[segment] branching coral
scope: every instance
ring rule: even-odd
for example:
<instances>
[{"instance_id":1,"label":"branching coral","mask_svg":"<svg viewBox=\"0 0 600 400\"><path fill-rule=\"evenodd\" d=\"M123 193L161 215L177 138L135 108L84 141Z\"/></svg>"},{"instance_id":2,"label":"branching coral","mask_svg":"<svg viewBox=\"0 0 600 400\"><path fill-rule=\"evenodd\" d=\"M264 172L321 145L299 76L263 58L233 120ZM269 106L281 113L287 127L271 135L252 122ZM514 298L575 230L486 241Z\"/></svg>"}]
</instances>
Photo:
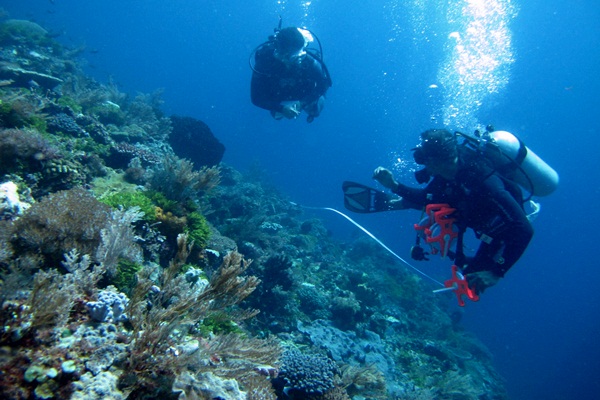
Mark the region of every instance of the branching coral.
<instances>
[{"instance_id":1,"label":"branching coral","mask_svg":"<svg viewBox=\"0 0 600 400\"><path fill-rule=\"evenodd\" d=\"M50 326L59 326L63 325L69 315L69 311L73 305L72 280L58 273L55 269L47 271L39 271L34 278L34 285L29 300L29 306L33 316L31 324L31 328Z\"/></svg>"},{"instance_id":2,"label":"branching coral","mask_svg":"<svg viewBox=\"0 0 600 400\"><path fill-rule=\"evenodd\" d=\"M45 258L46 266L57 266L64 254L76 247L81 253L92 254L101 242L101 231L106 225L111 212L109 207L99 202L87 191L78 188L70 190L53 193L32 206L14 225L14 237L12 241L15 248L25 253L32 252L39 253Z\"/></svg>"},{"instance_id":3,"label":"branching coral","mask_svg":"<svg viewBox=\"0 0 600 400\"><path fill-rule=\"evenodd\" d=\"M245 383L246 395L246 400L276 400L277 398L273 388L269 379L265 379L265 377L259 376L248 378Z\"/></svg>"},{"instance_id":4,"label":"branching coral","mask_svg":"<svg viewBox=\"0 0 600 400\"><path fill-rule=\"evenodd\" d=\"M105 265L96 263L92 264L91 257L86 254L80 256L79 252L75 249L73 249L64 255L64 259L61 263L64 269L70 273L70 274L65 275L72 280L77 294L81 294L88 298L92 298L97 290L97 283L102 277L105 271Z\"/></svg>"},{"instance_id":5,"label":"branching coral","mask_svg":"<svg viewBox=\"0 0 600 400\"><path fill-rule=\"evenodd\" d=\"M269 380L276 375L277 370L274 366L280 355L281 349L277 341L273 339L263 340L244 337L236 334L230 334L223 336L217 336L202 344L199 350L195 355L199 362L178 375L173 385L173 391L181 393L178 399L201 398L218 398L260 400L276 400L276 396ZM231 389L225 397L219 388L226 381ZM245 397L238 387L238 382L246 392Z\"/></svg>"},{"instance_id":6,"label":"branching coral","mask_svg":"<svg viewBox=\"0 0 600 400\"><path fill-rule=\"evenodd\" d=\"M30 321L24 325L27 331L44 327L62 327L70 316L71 311L77 299L94 297L98 289L97 284L105 270L102 264L91 264L91 258L87 255L80 256L74 248L72 251L64 255L64 260L62 264L67 273L60 273L56 269L40 270L33 276L33 285L25 306L29 311ZM18 262L14 261L12 274L7 277L18 276ZM21 283L23 288L27 287Z\"/></svg>"},{"instance_id":7,"label":"branching coral","mask_svg":"<svg viewBox=\"0 0 600 400\"><path fill-rule=\"evenodd\" d=\"M103 263L109 271L113 270L119 257L126 257L138 262L139 251L134 244L134 236L130 225L142 216L136 210L120 211L112 211L109 206L101 203L85 190L78 188L51 194L29 208L27 212L14 223L12 241L14 248L24 253L40 254L43 258L42 265L49 268L58 266L64 254L76 248L80 253L93 255L95 261Z\"/></svg>"},{"instance_id":8,"label":"branching coral","mask_svg":"<svg viewBox=\"0 0 600 400\"><path fill-rule=\"evenodd\" d=\"M200 171L194 170L194 166L192 162L184 159L180 159L176 156L171 154L166 156L161 165L155 168L149 181L150 189L162 192L168 198L172 200L183 201L196 199L200 191L208 191L217 186L220 180L220 175L218 167L213 167L209 168L203 167Z\"/></svg>"},{"instance_id":9,"label":"branching coral","mask_svg":"<svg viewBox=\"0 0 600 400\"><path fill-rule=\"evenodd\" d=\"M172 377L183 369L190 361L191 354L183 354L173 358L173 350L188 328L214 311L223 310L240 302L254 290L259 282L255 277L240 277L248 265L239 253L231 253L224 258L223 262L212 278L207 288L199 292L193 290L182 271L190 250L186 234L178 236L178 253L167 268L161 272L157 283L161 288L156 287L150 277L154 271L147 269L140 273L138 285L134 290L129 305L128 312L133 330L134 341L131 345L129 358L127 362L129 374L122 379L124 385L128 385L140 390L151 383L151 377L158 372L163 372ZM256 314L255 310L238 313L237 318L249 318ZM153 285L156 289L153 296L146 298ZM152 307L148 308L148 300L152 301ZM132 379L133 383L129 383L128 379ZM180 334L175 335L176 329Z\"/></svg>"},{"instance_id":10,"label":"branching coral","mask_svg":"<svg viewBox=\"0 0 600 400\"><path fill-rule=\"evenodd\" d=\"M348 365L344 365L341 369L341 377L344 387L346 387L349 393L353 395L356 394L374 399L385 399L387 395L385 378L382 372L374 365L368 365L364 367L359 367Z\"/></svg>"},{"instance_id":11,"label":"branching coral","mask_svg":"<svg viewBox=\"0 0 600 400\"><path fill-rule=\"evenodd\" d=\"M107 84L101 84L88 77L81 75L72 75L65 78L65 82L62 86L63 97L68 96L69 100L63 101L72 109L79 112L83 111L87 113L89 110L101 105L114 104L119 106L125 103L127 98L126 94L119 91L117 85L111 81Z\"/></svg>"},{"instance_id":12,"label":"branching coral","mask_svg":"<svg viewBox=\"0 0 600 400\"><path fill-rule=\"evenodd\" d=\"M138 207L133 207L126 210L115 210L108 216L106 225L100 232L101 241L95 252L95 260L101 263L111 277L115 274L118 261L122 257L134 262L141 262L141 251L139 247L135 242L136 238L131 225L143 217Z\"/></svg>"},{"instance_id":13,"label":"branching coral","mask_svg":"<svg viewBox=\"0 0 600 400\"><path fill-rule=\"evenodd\" d=\"M152 94L138 94L131 103L125 104L123 108L125 111L124 115L118 117L123 120L123 130L138 136L136 141L158 143L164 142L172 131L170 118L165 118L159 108L162 103L160 90ZM112 121L116 123L121 121Z\"/></svg>"},{"instance_id":14,"label":"branching coral","mask_svg":"<svg viewBox=\"0 0 600 400\"><path fill-rule=\"evenodd\" d=\"M271 367L275 365L280 357L281 349L277 340L272 338L266 340L246 337L241 335L232 333L220 336L215 336L203 344L203 356L210 359L212 365L206 366L205 369L210 370L216 370L220 376L235 378L243 382L257 375L257 367Z\"/></svg>"}]
</instances>

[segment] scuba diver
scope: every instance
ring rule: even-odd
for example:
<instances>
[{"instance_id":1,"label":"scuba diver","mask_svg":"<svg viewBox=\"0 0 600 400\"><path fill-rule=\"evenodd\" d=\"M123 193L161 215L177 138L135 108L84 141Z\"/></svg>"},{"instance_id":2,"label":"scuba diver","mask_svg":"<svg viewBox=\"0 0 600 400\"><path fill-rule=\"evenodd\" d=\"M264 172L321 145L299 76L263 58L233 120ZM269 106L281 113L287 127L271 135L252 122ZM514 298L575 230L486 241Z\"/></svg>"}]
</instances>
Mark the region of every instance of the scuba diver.
<instances>
[{"instance_id":1,"label":"scuba diver","mask_svg":"<svg viewBox=\"0 0 600 400\"><path fill-rule=\"evenodd\" d=\"M425 230L427 243L438 245L437 249L432 245L432 254L441 251L442 256L449 255L466 280L470 289L477 295L496 284L521 257L533 236L533 228L523 206L524 202L521 186L525 186L531 195L548 195L558 186L558 174L512 134L489 127L486 133L488 141L441 129L428 130L422 133L420 144L412 149L415 162L425 167L414 174L419 184L428 183L424 188L410 187L396 181L391 171L381 166L375 169L373 178L399 197L393 197L387 194L353 182L344 182L345 206L352 211L365 213L412 208L426 210L429 216L427 226L414 225L420 233L410 255L417 260L427 260L427 253L419 244ZM468 258L463 252L463 235L468 228L473 230L480 243L475 255ZM450 251L451 240L455 240L456 250ZM457 140L462 135L463 143ZM433 221L434 215L440 218Z\"/></svg>"},{"instance_id":2,"label":"scuba diver","mask_svg":"<svg viewBox=\"0 0 600 400\"><path fill-rule=\"evenodd\" d=\"M332 83L329 73L322 59L322 50L318 38L308 30L303 28L289 27L281 29L281 19L278 27L268 41L258 46L250 56L250 65L253 72L251 83L251 99L253 104L259 107L270 111L274 119L296 119L303 110L308 114L307 122L311 122L320 115L324 105L324 95ZM308 48L309 44L316 39L319 46L319 51Z\"/></svg>"}]
</instances>

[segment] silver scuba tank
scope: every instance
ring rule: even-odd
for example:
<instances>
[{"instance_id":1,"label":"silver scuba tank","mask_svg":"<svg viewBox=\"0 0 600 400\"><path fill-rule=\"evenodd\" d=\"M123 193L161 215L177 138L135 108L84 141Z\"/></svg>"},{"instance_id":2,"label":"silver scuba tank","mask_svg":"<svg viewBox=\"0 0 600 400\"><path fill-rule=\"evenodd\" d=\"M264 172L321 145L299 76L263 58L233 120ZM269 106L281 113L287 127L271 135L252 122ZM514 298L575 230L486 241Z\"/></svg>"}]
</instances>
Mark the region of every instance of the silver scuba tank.
<instances>
[{"instance_id":1,"label":"silver scuba tank","mask_svg":"<svg viewBox=\"0 0 600 400\"><path fill-rule=\"evenodd\" d=\"M519 139L511 133L506 131L491 131L486 134L487 138L484 153L488 157L495 167L501 174L517 183L534 196L547 196L556 190L559 182L559 178L558 173L538 156Z\"/></svg>"}]
</instances>

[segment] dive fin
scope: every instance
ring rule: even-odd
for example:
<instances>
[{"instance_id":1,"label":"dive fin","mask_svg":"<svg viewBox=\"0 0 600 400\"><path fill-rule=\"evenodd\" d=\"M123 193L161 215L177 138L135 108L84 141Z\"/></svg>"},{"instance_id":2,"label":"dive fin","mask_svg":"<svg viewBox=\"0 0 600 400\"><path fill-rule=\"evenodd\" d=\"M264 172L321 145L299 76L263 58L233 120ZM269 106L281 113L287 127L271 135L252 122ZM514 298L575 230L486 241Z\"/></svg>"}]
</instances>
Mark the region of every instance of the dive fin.
<instances>
[{"instance_id":1,"label":"dive fin","mask_svg":"<svg viewBox=\"0 0 600 400\"><path fill-rule=\"evenodd\" d=\"M345 208L351 211L359 213L370 213L388 211L392 209L390 201L394 198L386 193L369 187L359 183L348 181L344 181L342 187L344 194L344 204Z\"/></svg>"}]
</instances>

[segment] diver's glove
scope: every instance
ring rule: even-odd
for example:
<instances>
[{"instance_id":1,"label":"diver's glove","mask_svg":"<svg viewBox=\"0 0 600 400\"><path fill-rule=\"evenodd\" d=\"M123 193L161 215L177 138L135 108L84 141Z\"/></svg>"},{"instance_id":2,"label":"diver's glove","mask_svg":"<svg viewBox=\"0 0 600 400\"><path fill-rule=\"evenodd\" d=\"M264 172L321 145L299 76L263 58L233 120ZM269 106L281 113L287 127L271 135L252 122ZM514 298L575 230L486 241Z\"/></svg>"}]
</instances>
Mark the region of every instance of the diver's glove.
<instances>
[{"instance_id":1,"label":"diver's glove","mask_svg":"<svg viewBox=\"0 0 600 400\"><path fill-rule=\"evenodd\" d=\"M380 184L394 192L398 187L398 182L394 178L392 172L385 168L381 166L375 169L373 175L373 179L379 182Z\"/></svg>"},{"instance_id":2,"label":"diver's glove","mask_svg":"<svg viewBox=\"0 0 600 400\"><path fill-rule=\"evenodd\" d=\"M301 104L298 102L294 102L296 103L284 104L281 110L281 115L282 113L284 117L288 119L294 119L300 114L301 110Z\"/></svg>"},{"instance_id":3,"label":"diver's glove","mask_svg":"<svg viewBox=\"0 0 600 400\"><path fill-rule=\"evenodd\" d=\"M465 279L467 280L469 288L475 291L476 294L481 294L488 288L497 284L501 277L491 271L485 270L480 272L469 273L465 275Z\"/></svg>"},{"instance_id":4,"label":"diver's glove","mask_svg":"<svg viewBox=\"0 0 600 400\"><path fill-rule=\"evenodd\" d=\"M307 119L306 119L308 123L312 123L315 118L319 116L324 106L324 102L325 100L322 94L318 99L306 104L302 103L300 108L308 114Z\"/></svg>"},{"instance_id":5,"label":"diver's glove","mask_svg":"<svg viewBox=\"0 0 600 400\"><path fill-rule=\"evenodd\" d=\"M411 252L410 250L411 258L412 258L417 261L421 261L426 260L424 261L429 261L429 258L426 256L430 254L429 253L425 251L422 246L416 245L415 245L411 247Z\"/></svg>"}]
</instances>

